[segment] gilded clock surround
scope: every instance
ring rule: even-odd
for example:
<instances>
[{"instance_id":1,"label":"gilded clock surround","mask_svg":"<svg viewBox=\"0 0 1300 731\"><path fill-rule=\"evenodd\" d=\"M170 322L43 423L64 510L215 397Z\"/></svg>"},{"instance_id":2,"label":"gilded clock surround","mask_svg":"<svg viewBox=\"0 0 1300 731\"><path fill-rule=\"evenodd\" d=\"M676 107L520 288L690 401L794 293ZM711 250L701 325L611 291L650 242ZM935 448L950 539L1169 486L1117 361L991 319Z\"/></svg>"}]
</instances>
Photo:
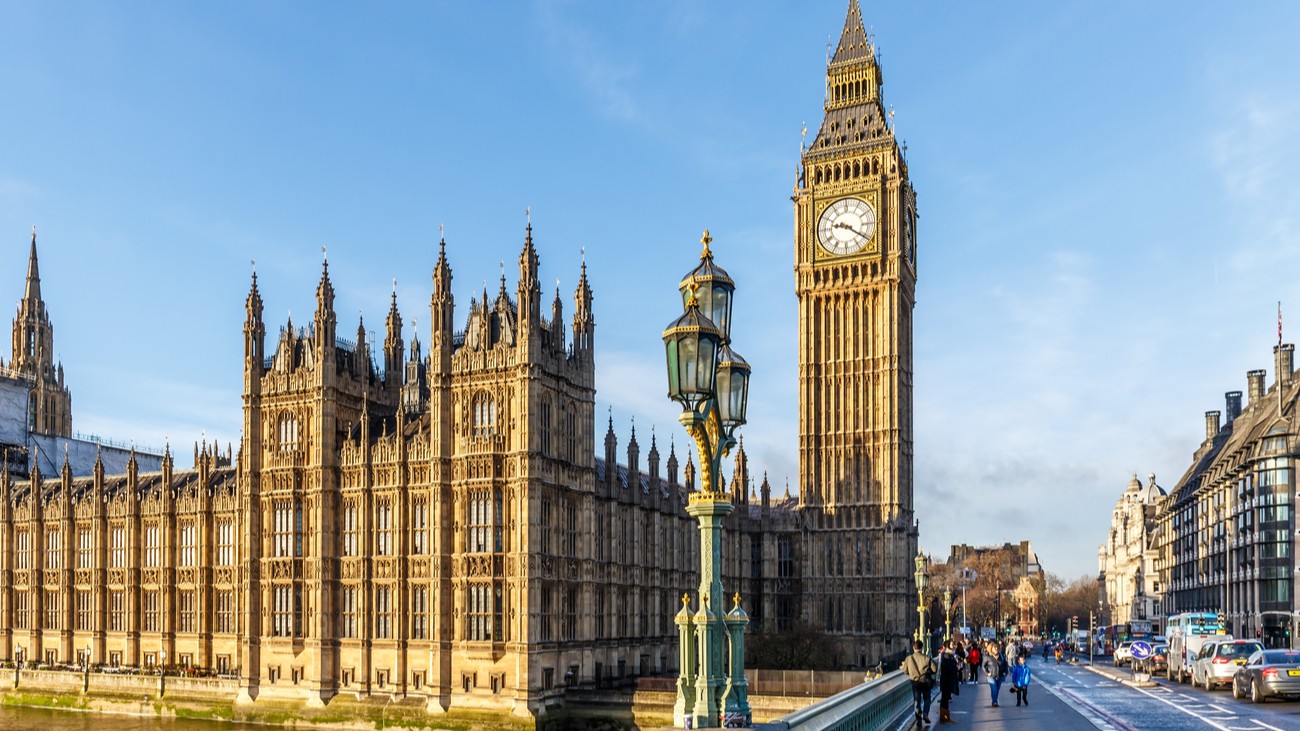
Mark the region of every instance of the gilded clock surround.
<instances>
[{"instance_id":1,"label":"gilded clock surround","mask_svg":"<svg viewBox=\"0 0 1300 731\"><path fill-rule=\"evenodd\" d=\"M814 202L815 213L813 217L815 230L820 228L821 219L828 209L844 201L860 200L864 202L870 207L874 217L871 233L861 248L845 253L832 252L823 241L819 240L813 250L815 264L830 261L841 261L847 258L871 258L879 256L881 252L881 217L879 191L873 190L868 191L854 190L849 194ZM820 238L820 233L814 233L815 237Z\"/></svg>"}]
</instances>

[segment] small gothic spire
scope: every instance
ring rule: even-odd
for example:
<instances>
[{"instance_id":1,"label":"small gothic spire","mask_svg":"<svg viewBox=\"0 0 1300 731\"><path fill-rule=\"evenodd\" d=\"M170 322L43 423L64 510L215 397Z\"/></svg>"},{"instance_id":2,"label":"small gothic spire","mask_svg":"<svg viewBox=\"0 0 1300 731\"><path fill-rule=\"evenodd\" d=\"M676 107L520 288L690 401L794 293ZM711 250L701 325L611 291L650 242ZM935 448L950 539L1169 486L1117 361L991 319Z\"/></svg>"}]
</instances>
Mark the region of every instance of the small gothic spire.
<instances>
[{"instance_id":1,"label":"small gothic spire","mask_svg":"<svg viewBox=\"0 0 1300 731\"><path fill-rule=\"evenodd\" d=\"M40 281L37 251L37 238L35 224L32 229L28 268L26 280L25 299L29 301L34 302L41 299Z\"/></svg>"}]
</instances>

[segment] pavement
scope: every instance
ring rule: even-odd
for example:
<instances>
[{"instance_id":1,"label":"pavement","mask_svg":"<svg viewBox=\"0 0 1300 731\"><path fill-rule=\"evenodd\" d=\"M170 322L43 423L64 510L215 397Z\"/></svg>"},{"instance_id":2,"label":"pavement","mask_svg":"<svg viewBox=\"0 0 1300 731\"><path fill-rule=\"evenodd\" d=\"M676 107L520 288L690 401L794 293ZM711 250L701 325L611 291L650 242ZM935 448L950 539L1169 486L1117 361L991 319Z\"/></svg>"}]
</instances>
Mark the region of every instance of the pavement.
<instances>
[{"instance_id":1,"label":"pavement","mask_svg":"<svg viewBox=\"0 0 1300 731\"><path fill-rule=\"evenodd\" d=\"M1094 720L1080 711L1070 692L1035 678L1029 686L1029 706L1016 707L1016 697L1011 693L1009 681L1003 684L999 699L999 707L992 707L990 685L981 679L977 685L961 684L961 694L952 699L950 710L954 724L939 724L938 695L936 691L931 708L931 727L937 731L948 729L978 729L982 731L1093 731L1107 727L1101 719Z\"/></svg>"}]
</instances>

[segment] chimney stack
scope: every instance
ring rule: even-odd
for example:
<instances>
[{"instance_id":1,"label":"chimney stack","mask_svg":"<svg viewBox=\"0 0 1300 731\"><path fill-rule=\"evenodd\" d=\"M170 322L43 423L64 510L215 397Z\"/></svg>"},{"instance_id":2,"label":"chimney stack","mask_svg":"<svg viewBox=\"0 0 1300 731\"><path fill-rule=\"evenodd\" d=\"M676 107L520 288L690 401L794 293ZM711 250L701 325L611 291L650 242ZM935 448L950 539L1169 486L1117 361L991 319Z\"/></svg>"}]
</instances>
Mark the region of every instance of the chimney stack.
<instances>
[{"instance_id":1,"label":"chimney stack","mask_svg":"<svg viewBox=\"0 0 1300 731\"><path fill-rule=\"evenodd\" d=\"M1220 429L1220 419L1221 413L1217 410L1213 410L1205 412L1206 434L1206 440L1210 441L1217 435Z\"/></svg>"},{"instance_id":2,"label":"chimney stack","mask_svg":"<svg viewBox=\"0 0 1300 731\"><path fill-rule=\"evenodd\" d=\"M1251 370L1247 372L1248 382L1248 394L1249 404L1252 406L1262 400L1265 390L1264 384L1266 375L1266 371L1262 369Z\"/></svg>"},{"instance_id":3,"label":"chimney stack","mask_svg":"<svg viewBox=\"0 0 1300 731\"><path fill-rule=\"evenodd\" d=\"M1242 391L1230 391L1225 394L1226 404L1226 418L1228 423L1232 422L1240 415L1242 408Z\"/></svg>"},{"instance_id":4,"label":"chimney stack","mask_svg":"<svg viewBox=\"0 0 1300 731\"><path fill-rule=\"evenodd\" d=\"M1276 370L1276 381L1279 386L1284 388L1288 386L1291 381L1293 369L1294 353L1294 344L1286 343L1274 347Z\"/></svg>"}]
</instances>

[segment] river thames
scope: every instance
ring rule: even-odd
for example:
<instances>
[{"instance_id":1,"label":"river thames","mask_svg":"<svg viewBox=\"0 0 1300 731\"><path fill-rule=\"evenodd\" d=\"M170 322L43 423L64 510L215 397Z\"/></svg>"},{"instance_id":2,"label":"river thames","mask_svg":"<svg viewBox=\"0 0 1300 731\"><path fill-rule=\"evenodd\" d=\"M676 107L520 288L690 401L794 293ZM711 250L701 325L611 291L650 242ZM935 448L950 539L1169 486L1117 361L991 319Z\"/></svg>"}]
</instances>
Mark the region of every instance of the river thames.
<instances>
[{"instance_id":1,"label":"river thames","mask_svg":"<svg viewBox=\"0 0 1300 731\"><path fill-rule=\"evenodd\" d=\"M252 731L256 729L263 731L273 727L243 723L197 720L80 712L6 706L0 708L0 729L18 731L34 730L47 731L137 731Z\"/></svg>"}]
</instances>

